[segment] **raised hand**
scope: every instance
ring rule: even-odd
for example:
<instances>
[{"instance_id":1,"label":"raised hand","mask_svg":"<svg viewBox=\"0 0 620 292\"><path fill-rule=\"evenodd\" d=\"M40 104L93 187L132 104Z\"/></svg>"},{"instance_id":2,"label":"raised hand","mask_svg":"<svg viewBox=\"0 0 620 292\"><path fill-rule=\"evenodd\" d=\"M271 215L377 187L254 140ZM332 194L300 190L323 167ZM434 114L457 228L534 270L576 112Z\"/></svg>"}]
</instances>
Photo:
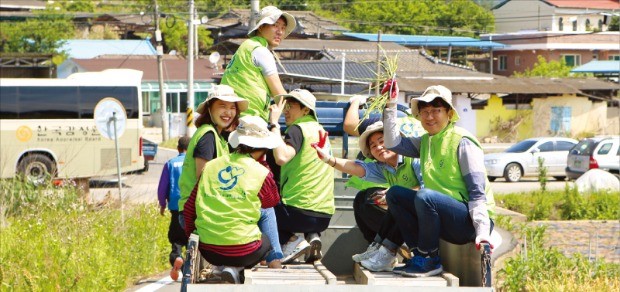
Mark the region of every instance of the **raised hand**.
<instances>
[{"instance_id":1,"label":"raised hand","mask_svg":"<svg viewBox=\"0 0 620 292\"><path fill-rule=\"evenodd\" d=\"M329 149L325 149L325 145L328 138L328 132L321 130L320 130L318 134L319 134L319 142L311 143L311 145L317 152L318 157L323 161L327 163L329 161L330 161L332 157L330 153L329 154Z\"/></svg>"},{"instance_id":2,"label":"raised hand","mask_svg":"<svg viewBox=\"0 0 620 292\"><path fill-rule=\"evenodd\" d=\"M381 91L381 95L382 94L390 93L388 95L389 99L388 103L397 103L398 96L399 92L399 90L397 82L395 78L391 78L386 81Z\"/></svg>"}]
</instances>

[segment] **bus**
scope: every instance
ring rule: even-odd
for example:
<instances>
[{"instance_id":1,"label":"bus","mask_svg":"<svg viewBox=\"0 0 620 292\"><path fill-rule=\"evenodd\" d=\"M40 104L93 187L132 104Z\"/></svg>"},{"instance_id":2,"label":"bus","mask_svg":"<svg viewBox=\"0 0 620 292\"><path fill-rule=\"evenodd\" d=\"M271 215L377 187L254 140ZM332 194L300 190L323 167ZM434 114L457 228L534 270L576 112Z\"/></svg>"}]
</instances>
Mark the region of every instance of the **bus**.
<instances>
[{"instance_id":1,"label":"bus","mask_svg":"<svg viewBox=\"0 0 620 292\"><path fill-rule=\"evenodd\" d=\"M0 178L11 178L19 174L25 176L30 182L41 183L48 178L67 179L87 179L93 177L117 174L116 146L113 139L108 139L110 133L103 133L98 129L95 119L97 106L104 104L116 103L125 114L124 130L118 139L121 169L123 173L144 169L144 157L142 151L142 123L141 86L142 71L126 69L111 69L98 72L76 73L64 79L0 78Z\"/></svg>"}]
</instances>

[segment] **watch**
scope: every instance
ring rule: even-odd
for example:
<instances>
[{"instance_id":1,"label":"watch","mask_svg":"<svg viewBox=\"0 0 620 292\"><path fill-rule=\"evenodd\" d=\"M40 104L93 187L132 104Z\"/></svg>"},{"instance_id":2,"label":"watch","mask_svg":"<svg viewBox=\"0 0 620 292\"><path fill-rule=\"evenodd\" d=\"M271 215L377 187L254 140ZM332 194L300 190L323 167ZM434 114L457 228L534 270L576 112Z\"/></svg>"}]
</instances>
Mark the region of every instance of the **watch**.
<instances>
[{"instance_id":1,"label":"watch","mask_svg":"<svg viewBox=\"0 0 620 292\"><path fill-rule=\"evenodd\" d=\"M270 132L273 128L280 129L280 125L276 123L275 124L273 123L269 123L268 126L268 130L270 130Z\"/></svg>"}]
</instances>

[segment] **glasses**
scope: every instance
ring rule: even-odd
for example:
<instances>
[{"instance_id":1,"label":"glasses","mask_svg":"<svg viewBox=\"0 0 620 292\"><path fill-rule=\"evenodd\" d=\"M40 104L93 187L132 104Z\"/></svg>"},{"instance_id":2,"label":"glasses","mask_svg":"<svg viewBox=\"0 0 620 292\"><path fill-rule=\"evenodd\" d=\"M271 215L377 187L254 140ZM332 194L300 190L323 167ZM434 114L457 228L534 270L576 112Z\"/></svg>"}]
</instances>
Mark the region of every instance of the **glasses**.
<instances>
[{"instance_id":1,"label":"glasses","mask_svg":"<svg viewBox=\"0 0 620 292\"><path fill-rule=\"evenodd\" d=\"M427 118L431 116L431 115L434 116L434 117L439 115L443 110L443 108L435 108L431 109L423 111L419 111L418 113L418 117Z\"/></svg>"},{"instance_id":2,"label":"glasses","mask_svg":"<svg viewBox=\"0 0 620 292\"><path fill-rule=\"evenodd\" d=\"M287 100L287 101L283 108L283 111L287 111L290 110L293 104L298 104L297 102L293 101L291 101Z\"/></svg>"}]
</instances>

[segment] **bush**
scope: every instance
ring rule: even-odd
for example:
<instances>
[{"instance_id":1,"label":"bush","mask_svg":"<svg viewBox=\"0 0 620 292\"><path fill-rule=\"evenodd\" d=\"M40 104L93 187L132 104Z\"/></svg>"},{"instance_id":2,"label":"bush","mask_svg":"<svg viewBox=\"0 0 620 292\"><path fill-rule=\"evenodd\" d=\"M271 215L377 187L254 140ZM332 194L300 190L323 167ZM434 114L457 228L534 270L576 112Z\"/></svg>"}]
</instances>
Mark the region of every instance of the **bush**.
<instances>
[{"instance_id":1,"label":"bush","mask_svg":"<svg viewBox=\"0 0 620 292\"><path fill-rule=\"evenodd\" d=\"M522 227L520 236L525 238L525 244L518 255L507 260L503 268L498 273L499 291L506 291L620 291L620 265L612 263L606 263L600 260L590 261L582 255L577 253L570 257L565 256L557 248L544 248L545 233L545 227Z\"/></svg>"},{"instance_id":2,"label":"bush","mask_svg":"<svg viewBox=\"0 0 620 292\"><path fill-rule=\"evenodd\" d=\"M69 290L85 291L122 290L141 276L163 271L168 265L169 244L166 238L168 221L161 217L156 206L138 205L125 210L125 222L120 222L120 211L110 207L102 206L96 209L80 201L78 193L72 186L59 188L47 186L34 187L16 180L0 181L0 204L3 226L0 226L0 263L0 290L32 291Z\"/></svg>"},{"instance_id":3,"label":"bush","mask_svg":"<svg viewBox=\"0 0 620 292\"><path fill-rule=\"evenodd\" d=\"M581 219L604 220L617 220L620 216L620 191L604 191L588 194L579 194L575 188L569 188L567 184L566 190L542 192L544 191L538 191L527 193L499 194L495 195L495 200L498 206L512 210L523 214L527 216L528 220L577 220Z\"/></svg>"}]
</instances>

